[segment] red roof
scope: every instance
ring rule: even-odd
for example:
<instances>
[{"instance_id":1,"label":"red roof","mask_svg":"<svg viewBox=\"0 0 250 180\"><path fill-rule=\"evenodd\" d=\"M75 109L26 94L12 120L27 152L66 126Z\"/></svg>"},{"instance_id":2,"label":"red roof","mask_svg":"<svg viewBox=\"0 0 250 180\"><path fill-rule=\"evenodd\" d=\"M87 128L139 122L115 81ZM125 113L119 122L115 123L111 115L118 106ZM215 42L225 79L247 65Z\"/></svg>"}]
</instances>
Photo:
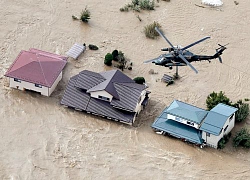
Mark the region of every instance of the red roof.
<instances>
[{"instance_id":1,"label":"red roof","mask_svg":"<svg viewBox=\"0 0 250 180\"><path fill-rule=\"evenodd\" d=\"M67 62L67 57L65 57L47 52L35 49L31 49L28 51L21 51L16 59L10 67L6 73L5 76L13 78L15 78L28 82L42 85L46 87L51 87L65 66Z\"/></svg>"}]
</instances>

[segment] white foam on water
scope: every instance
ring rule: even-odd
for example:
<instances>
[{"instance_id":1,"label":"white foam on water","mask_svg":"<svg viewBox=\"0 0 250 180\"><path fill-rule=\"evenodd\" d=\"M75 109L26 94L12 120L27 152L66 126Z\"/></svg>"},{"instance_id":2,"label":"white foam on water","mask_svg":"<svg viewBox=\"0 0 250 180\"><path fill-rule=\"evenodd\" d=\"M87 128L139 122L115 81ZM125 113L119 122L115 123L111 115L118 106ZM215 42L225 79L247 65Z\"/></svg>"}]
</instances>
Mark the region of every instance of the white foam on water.
<instances>
[{"instance_id":1,"label":"white foam on water","mask_svg":"<svg viewBox=\"0 0 250 180\"><path fill-rule=\"evenodd\" d=\"M202 0L202 3L208 5L215 6L219 6L223 5L223 2L220 0Z\"/></svg>"}]
</instances>

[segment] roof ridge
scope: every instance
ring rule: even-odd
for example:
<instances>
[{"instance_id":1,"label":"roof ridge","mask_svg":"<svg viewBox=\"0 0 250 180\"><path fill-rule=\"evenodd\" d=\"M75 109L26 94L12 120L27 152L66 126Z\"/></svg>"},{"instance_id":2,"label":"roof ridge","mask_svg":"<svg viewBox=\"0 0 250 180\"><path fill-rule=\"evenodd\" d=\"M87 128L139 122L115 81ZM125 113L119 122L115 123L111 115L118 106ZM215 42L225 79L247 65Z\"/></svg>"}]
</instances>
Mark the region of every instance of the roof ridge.
<instances>
[{"instance_id":1,"label":"roof ridge","mask_svg":"<svg viewBox=\"0 0 250 180\"><path fill-rule=\"evenodd\" d=\"M191 104L189 104L185 102L177 100L173 100L175 101L186 104L187 105L197 108L202 110L206 111L208 111L204 109L193 105Z\"/></svg>"}]
</instances>

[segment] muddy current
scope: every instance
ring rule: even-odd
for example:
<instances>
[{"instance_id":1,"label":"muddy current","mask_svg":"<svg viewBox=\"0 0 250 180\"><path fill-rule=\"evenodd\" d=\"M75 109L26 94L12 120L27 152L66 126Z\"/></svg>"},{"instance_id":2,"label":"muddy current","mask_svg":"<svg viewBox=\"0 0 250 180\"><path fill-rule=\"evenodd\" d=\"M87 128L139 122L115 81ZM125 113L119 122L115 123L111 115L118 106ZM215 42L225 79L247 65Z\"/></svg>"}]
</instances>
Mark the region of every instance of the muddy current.
<instances>
[{"instance_id":1,"label":"muddy current","mask_svg":"<svg viewBox=\"0 0 250 180\"><path fill-rule=\"evenodd\" d=\"M250 41L248 36L250 16L248 0L240 0L237 6L233 1L225 1L222 7L200 7L201 0L185 1L181 0L161 1L157 3L154 11L131 12L120 12L119 9L131 1L111 1L89 0L82 1L70 0L40 0L0 0L0 7L1 13L0 30L0 121L0 179L47 179L185 179L250 179L250 157L249 150L240 148L236 149L232 147L232 142L228 143L225 149L219 150L208 148L201 149L191 144L188 144L174 138L158 135L153 132L150 126L163 109L175 99L183 101L202 108L206 108L206 97L213 91L223 91L233 101L250 97L249 78L249 51ZM62 95L70 77L85 69L98 72L115 69L115 67L108 68L103 63L105 54L115 49L122 50L127 58L133 63L132 71L125 69L124 73L130 77L144 76L151 92L149 104L139 115L134 127L117 123L91 115L68 109L60 105ZM7 79L3 76L20 51L35 48L59 54L64 55L75 42L98 45L99 51L92 51L88 49L76 60L69 58L68 64L63 72L63 78L51 97L45 97L35 93L9 89ZM222 56L223 64L218 61L192 63L200 73L196 74L188 67L178 68L181 78L169 87L160 80L163 74L173 75L174 71L169 69L151 64L143 64L143 61L157 57L162 53L160 49L169 45L161 37L155 40L147 39L143 32L144 27L154 21L160 22L165 34L173 44L185 46L205 36L211 36L209 40L192 47L190 51L200 54L214 54L218 43L224 44L229 43L228 48ZM79 16L81 11L87 6L91 13L91 18L87 24L72 20L72 15ZM248 118L244 123L237 124L233 132L244 126L250 127ZM152 68L155 74L148 74ZM143 20L140 22L138 16Z\"/></svg>"}]
</instances>

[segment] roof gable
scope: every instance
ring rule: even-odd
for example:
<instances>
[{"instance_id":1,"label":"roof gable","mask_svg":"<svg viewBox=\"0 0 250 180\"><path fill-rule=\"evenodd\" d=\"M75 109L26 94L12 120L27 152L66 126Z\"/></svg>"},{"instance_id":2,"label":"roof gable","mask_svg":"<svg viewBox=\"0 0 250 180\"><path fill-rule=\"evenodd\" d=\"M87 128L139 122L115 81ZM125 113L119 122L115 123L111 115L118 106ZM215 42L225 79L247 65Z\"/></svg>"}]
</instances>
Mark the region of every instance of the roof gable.
<instances>
[{"instance_id":1,"label":"roof gable","mask_svg":"<svg viewBox=\"0 0 250 180\"><path fill-rule=\"evenodd\" d=\"M231 115L237 111L237 108L220 103L221 104L216 105L208 114L201 126L200 129L215 135L219 135L221 130L225 124L227 120Z\"/></svg>"},{"instance_id":2,"label":"roof gable","mask_svg":"<svg viewBox=\"0 0 250 180\"><path fill-rule=\"evenodd\" d=\"M5 76L13 78L18 78L18 79L32 83L36 83L47 87L51 87L59 75L66 64L66 61L62 59L47 55L29 51L21 51L16 59L10 67L6 73Z\"/></svg>"},{"instance_id":3,"label":"roof gable","mask_svg":"<svg viewBox=\"0 0 250 180\"><path fill-rule=\"evenodd\" d=\"M104 81L93 87L87 90L89 91L86 92L91 92L104 90L106 91L114 97L114 98L119 99L119 96L114 86L114 83L134 83L134 81L130 78L121 72L122 71L116 70L110 70L112 71L108 71L99 73L101 76L105 78L105 81Z\"/></svg>"},{"instance_id":4,"label":"roof gable","mask_svg":"<svg viewBox=\"0 0 250 180\"><path fill-rule=\"evenodd\" d=\"M184 103L180 101L174 100L168 108L167 111L170 114L187 119L193 122L200 124L201 122L207 114L207 111L197 107Z\"/></svg>"}]
</instances>

